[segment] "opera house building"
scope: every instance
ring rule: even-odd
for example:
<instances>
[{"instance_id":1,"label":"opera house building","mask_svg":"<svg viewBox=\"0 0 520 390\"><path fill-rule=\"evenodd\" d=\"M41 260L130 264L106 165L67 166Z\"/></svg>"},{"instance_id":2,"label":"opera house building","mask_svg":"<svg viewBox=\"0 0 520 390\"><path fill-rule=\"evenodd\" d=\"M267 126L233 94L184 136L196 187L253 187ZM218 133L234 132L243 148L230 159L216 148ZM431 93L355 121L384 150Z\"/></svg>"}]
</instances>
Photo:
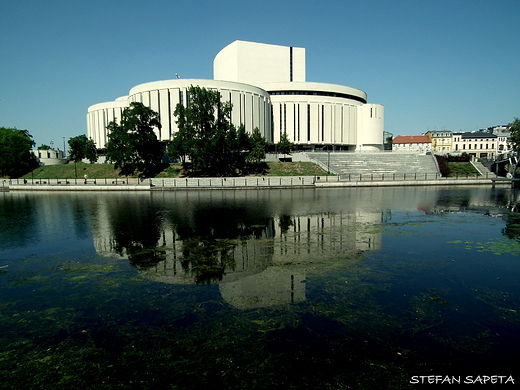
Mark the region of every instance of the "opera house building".
<instances>
[{"instance_id":1,"label":"opera house building","mask_svg":"<svg viewBox=\"0 0 520 390\"><path fill-rule=\"evenodd\" d=\"M236 126L243 124L249 133L257 126L270 144L276 144L284 132L299 150L329 149L351 151L383 150L384 106L377 104L370 104L364 91L347 86L306 81L305 48L300 48L241 41L235 41L221 50L213 60L214 80L194 79L176 79L150 82L133 87L127 96L118 97L115 101L95 104L88 108L87 119L88 137L93 139L98 148L104 148L107 141L107 126L111 121L120 119L123 110L132 102L140 102L159 113L162 127L156 130L158 139L166 143L172 139L177 130L176 119L173 114L177 104L189 105L188 88L193 85L219 91L223 100L232 102L232 121Z\"/></svg>"}]
</instances>

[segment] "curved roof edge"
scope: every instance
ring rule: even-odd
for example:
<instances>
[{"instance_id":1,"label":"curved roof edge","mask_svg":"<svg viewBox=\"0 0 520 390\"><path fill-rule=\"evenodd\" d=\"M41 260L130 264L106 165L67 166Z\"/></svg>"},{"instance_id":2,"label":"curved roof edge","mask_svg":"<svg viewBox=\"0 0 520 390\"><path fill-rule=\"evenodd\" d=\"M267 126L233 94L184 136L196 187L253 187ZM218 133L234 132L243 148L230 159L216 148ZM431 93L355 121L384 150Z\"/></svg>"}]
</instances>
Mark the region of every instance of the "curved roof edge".
<instances>
[{"instance_id":1,"label":"curved roof edge","mask_svg":"<svg viewBox=\"0 0 520 390\"><path fill-rule=\"evenodd\" d=\"M261 95L269 96L267 91L258 86L239 82L218 80L204 79L172 79L168 80L164 80L151 82L140 84L132 88L128 94L131 95L149 90L156 89L176 88L183 87L188 87L192 85L196 85L207 88L215 88L217 89L222 88L242 90L253 92L256 92Z\"/></svg>"},{"instance_id":2,"label":"curved roof edge","mask_svg":"<svg viewBox=\"0 0 520 390\"><path fill-rule=\"evenodd\" d=\"M334 84L313 82L285 82L283 83L271 83L259 84L259 87L268 91L268 92L285 91L298 91L321 92L325 92L343 94L355 96L364 100L367 101L367 96L366 92L356 88Z\"/></svg>"},{"instance_id":3,"label":"curved roof edge","mask_svg":"<svg viewBox=\"0 0 520 390\"><path fill-rule=\"evenodd\" d=\"M93 105L89 107L88 108L87 112L89 112L101 109L114 108L123 108L129 106L129 102L128 99L121 99L124 97L121 97L114 101L98 103Z\"/></svg>"}]
</instances>

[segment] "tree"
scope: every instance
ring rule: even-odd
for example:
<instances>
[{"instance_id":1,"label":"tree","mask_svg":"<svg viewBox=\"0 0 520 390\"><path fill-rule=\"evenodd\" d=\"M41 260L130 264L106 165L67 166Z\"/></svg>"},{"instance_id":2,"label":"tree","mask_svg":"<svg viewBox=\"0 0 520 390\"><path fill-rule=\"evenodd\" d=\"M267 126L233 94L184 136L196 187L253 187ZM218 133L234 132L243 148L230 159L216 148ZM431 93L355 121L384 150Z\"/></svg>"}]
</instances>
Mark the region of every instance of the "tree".
<instances>
[{"instance_id":1,"label":"tree","mask_svg":"<svg viewBox=\"0 0 520 390\"><path fill-rule=\"evenodd\" d=\"M294 145L289 139L286 132L285 132L281 135L279 143L277 144L278 148L278 152L285 155L288 154L290 155L292 150L294 147Z\"/></svg>"},{"instance_id":2,"label":"tree","mask_svg":"<svg viewBox=\"0 0 520 390\"><path fill-rule=\"evenodd\" d=\"M196 86L190 86L188 90L189 97L188 106L184 107L181 103L177 105L174 114L177 119L178 131L168 149L168 154L174 158L181 158L185 164L187 157L191 162L192 171L211 172L223 174L234 168L240 155L241 148L240 143L244 141L245 129L237 129L231 122L231 110L232 106L230 102L223 102L218 91Z\"/></svg>"},{"instance_id":3,"label":"tree","mask_svg":"<svg viewBox=\"0 0 520 390\"><path fill-rule=\"evenodd\" d=\"M246 158L248 163L255 164L259 164L261 160L265 158L268 147L268 143L265 138L262 136L258 127L255 127L251 136L250 137L250 149L248 154Z\"/></svg>"},{"instance_id":4,"label":"tree","mask_svg":"<svg viewBox=\"0 0 520 390\"><path fill-rule=\"evenodd\" d=\"M40 145L37 149L40 150L50 150L51 148L51 147L45 144Z\"/></svg>"},{"instance_id":5,"label":"tree","mask_svg":"<svg viewBox=\"0 0 520 390\"><path fill-rule=\"evenodd\" d=\"M35 144L31 136L27 130L19 130L15 128L8 128L0 127L0 176L19 177L33 170L38 166L38 161L36 157L31 151L31 149Z\"/></svg>"},{"instance_id":6,"label":"tree","mask_svg":"<svg viewBox=\"0 0 520 390\"><path fill-rule=\"evenodd\" d=\"M514 150L518 153L518 152L520 148L520 119L515 117L514 121L508 125L508 126L510 130L510 137L508 141Z\"/></svg>"},{"instance_id":7,"label":"tree","mask_svg":"<svg viewBox=\"0 0 520 390\"><path fill-rule=\"evenodd\" d=\"M110 122L107 127L109 140L106 145L106 155L107 159L115 164L115 168L121 169L126 174L130 174L137 170L146 171L152 170L155 165L161 162L163 154L161 146L154 131L154 128L161 128L160 118L158 113L154 111L150 108L139 102L132 102L129 107L124 109L122 115L121 120L119 124L115 121Z\"/></svg>"},{"instance_id":8,"label":"tree","mask_svg":"<svg viewBox=\"0 0 520 390\"><path fill-rule=\"evenodd\" d=\"M88 139L85 135L80 135L69 139L68 143L69 145L69 159L75 162L78 162L84 159L88 159L92 163L96 162L98 156L96 146L92 139Z\"/></svg>"}]
</instances>

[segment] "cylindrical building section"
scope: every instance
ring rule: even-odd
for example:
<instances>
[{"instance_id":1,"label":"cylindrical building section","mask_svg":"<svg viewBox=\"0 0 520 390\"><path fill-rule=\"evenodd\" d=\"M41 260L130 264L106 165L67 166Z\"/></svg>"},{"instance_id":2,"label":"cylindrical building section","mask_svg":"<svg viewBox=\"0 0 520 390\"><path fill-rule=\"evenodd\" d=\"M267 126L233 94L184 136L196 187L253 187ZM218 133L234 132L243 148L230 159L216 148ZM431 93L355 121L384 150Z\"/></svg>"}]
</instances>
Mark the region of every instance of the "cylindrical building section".
<instances>
[{"instance_id":1,"label":"cylindrical building section","mask_svg":"<svg viewBox=\"0 0 520 390\"><path fill-rule=\"evenodd\" d=\"M95 143L97 148L100 149L105 148L106 142L108 141L106 128L111 121L119 121L122 115L123 110L129 105L128 96L124 96L119 98L115 101L96 104L89 107L87 115L87 130L88 138L91 138Z\"/></svg>"},{"instance_id":2,"label":"cylindrical building section","mask_svg":"<svg viewBox=\"0 0 520 390\"><path fill-rule=\"evenodd\" d=\"M382 149L381 145L383 144L384 120L384 106L379 104L366 104L358 107L357 145L356 150L359 151L376 151Z\"/></svg>"},{"instance_id":3,"label":"cylindrical building section","mask_svg":"<svg viewBox=\"0 0 520 390\"><path fill-rule=\"evenodd\" d=\"M103 148L108 140L107 136L106 127L110 121L121 117L122 110L132 102L140 102L159 113L162 128L155 133L160 141L165 142L170 141L178 130L174 114L177 104L188 105L188 90L192 85L218 91L221 95L223 101L229 101L233 104L231 119L232 123L236 126L243 124L247 132L251 133L256 126L268 142L273 142L271 138L271 103L269 94L264 90L255 86L241 83L222 81L194 79L174 79L140 84L131 89L129 95L114 102L96 104L90 107L87 116L88 136L93 138L98 148Z\"/></svg>"},{"instance_id":4,"label":"cylindrical building section","mask_svg":"<svg viewBox=\"0 0 520 390\"><path fill-rule=\"evenodd\" d=\"M367 97L366 92L350 87L332 84L306 82L294 83L278 83L260 84L262 88L268 91L271 96L273 121L272 136L275 143L279 142L281 135L285 132L291 141L302 150L325 146L329 146L345 150L357 150L359 133L371 133L371 129L361 130L358 116L363 114L359 109L366 105ZM368 138L377 144L375 135ZM382 148L382 140L378 144L378 148Z\"/></svg>"},{"instance_id":5,"label":"cylindrical building section","mask_svg":"<svg viewBox=\"0 0 520 390\"><path fill-rule=\"evenodd\" d=\"M187 105L189 97L188 89L192 86L197 86L218 91L221 95L223 101L229 101L233 104L231 120L236 127L243 123L247 132L251 133L256 126L261 132L270 141L267 136L270 128L270 98L268 93L260 88L242 83L194 79L175 79L147 83L136 86L130 90L129 102L141 102L160 114L162 128L160 134L157 134L160 141L170 141L178 130L174 113L177 104Z\"/></svg>"}]
</instances>

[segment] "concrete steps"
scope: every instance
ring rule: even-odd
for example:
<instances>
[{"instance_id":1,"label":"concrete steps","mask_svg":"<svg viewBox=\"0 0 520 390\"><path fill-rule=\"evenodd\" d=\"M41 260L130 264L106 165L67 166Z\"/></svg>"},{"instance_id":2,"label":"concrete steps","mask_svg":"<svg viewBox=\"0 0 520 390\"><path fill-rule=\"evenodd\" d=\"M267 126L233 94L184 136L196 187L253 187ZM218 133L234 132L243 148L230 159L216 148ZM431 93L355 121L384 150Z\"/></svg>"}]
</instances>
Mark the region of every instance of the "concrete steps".
<instances>
[{"instance_id":1,"label":"concrete steps","mask_svg":"<svg viewBox=\"0 0 520 390\"><path fill-rule=\"evenodd\" d=\"M404 153L388 152L372 153L314 152L312 153L306 153L311 160L316 162L323 167L323 168L339 175L392 174L414 173L425 174L433 174L438 173L438 168L432 155L420 155L416 153Z\"/></svg>"}]
</instances>

